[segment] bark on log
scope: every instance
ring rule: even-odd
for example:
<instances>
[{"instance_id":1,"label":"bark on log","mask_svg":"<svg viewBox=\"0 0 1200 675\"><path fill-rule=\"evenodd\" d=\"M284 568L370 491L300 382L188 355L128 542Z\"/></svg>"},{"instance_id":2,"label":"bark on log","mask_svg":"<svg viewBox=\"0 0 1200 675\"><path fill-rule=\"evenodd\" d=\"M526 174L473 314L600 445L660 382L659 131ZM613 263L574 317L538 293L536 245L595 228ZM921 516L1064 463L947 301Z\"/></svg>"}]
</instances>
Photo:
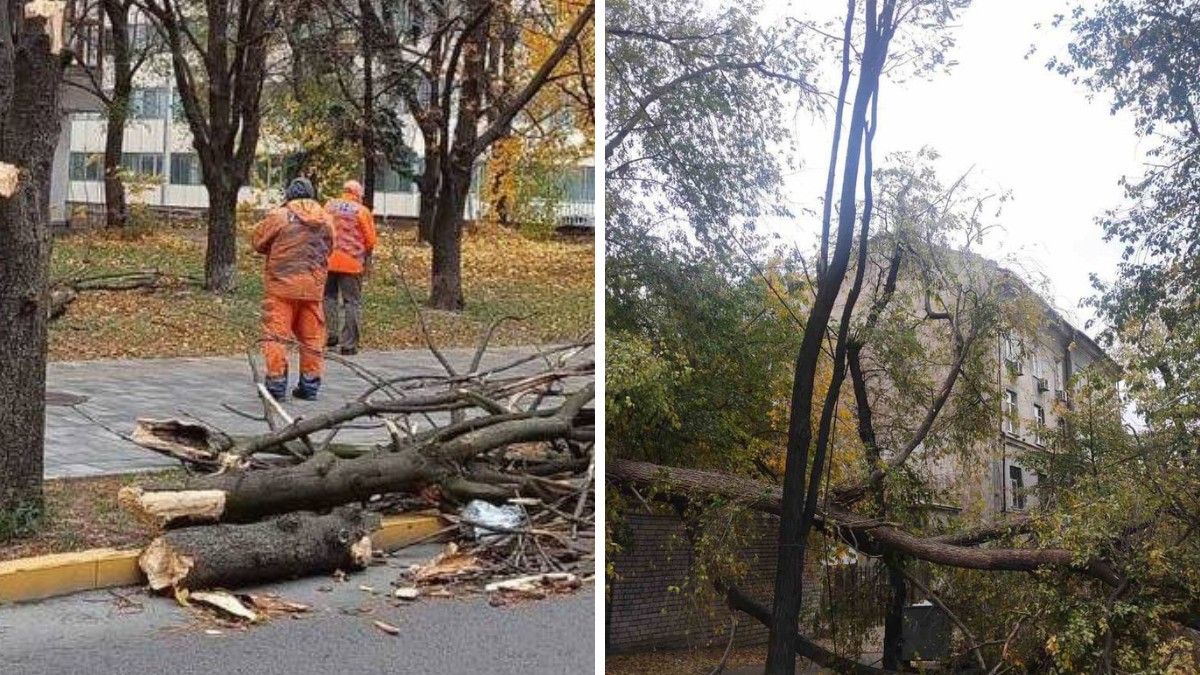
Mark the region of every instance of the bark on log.
<instances>
[{"instance_id":1,"label":"bark on log","mask_svg":"<svg viewBox=\"0 0 1200 675\"><path fill-rule=\"evenodd\" d=\"M451 467L428 460L418 453L383 453L344 461L329 453L322 453L296 466L248 471L234 471L194 478L181 490L159 490L134 486L123 487L119 493L119 502L143 521L162 527L172 527L210 522L250 522L265 516L301 510L318 510L367 499L374 495L396 492L413 492L452 473Z\"/></svg>"},{"instance_id":2,"label":"bark on log","mask_svg":"<svg viewBox=\"0 0 1200 675\"><path fill-rule=\"evenodd\" d=\"M151 588L157 591L170 588L203 589L216 587L233 588L250 584L332 572L339 569L346 571L364 568L370 560L372 549L369 533L379 527L379 517L348 506L323 516L297 512L257 523L242 525L223 524L174 530L155 539L139 556L139 566L146 575Z\"/></svg>"},{"instance_id":3,"label":"bark on log","mask_svg":"<svg viewBox=\"0 0 1200 675\"><path fill-rule=\"evenodd\" d=\"M991 571L1033 571L1047 566L1076 570L1115 587L1121 583L1120 575L1105 561L1093 558L1080 564L1073 552L1063 549L972 548L918 536L889 524L831 506L826 510L818 510L815 522L835 534L850 546L872 554L887 550L944 566ZM781 507L781 492L777 486L719 473L677 468L611 458L606 471L611 478L653 485L667 484L674 490L721 495L754 509L778 515Z\"/></svg>"}]
</instances>

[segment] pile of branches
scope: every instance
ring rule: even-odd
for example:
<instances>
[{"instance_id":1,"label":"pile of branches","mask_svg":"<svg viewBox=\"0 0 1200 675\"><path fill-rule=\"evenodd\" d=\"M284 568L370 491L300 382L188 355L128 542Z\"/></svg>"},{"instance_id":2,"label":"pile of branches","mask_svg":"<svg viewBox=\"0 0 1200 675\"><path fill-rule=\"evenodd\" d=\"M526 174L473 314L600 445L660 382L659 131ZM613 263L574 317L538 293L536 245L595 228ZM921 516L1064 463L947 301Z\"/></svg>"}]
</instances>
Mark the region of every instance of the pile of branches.
<instances>
[{"instance_id":1,"label":"pile of branches","mask_svg":"<svg viewBox=\"0 0 1200 675\"><path fill-rule=\"evenodd\" d=\"M594 531L594 366L591 340L553 347L497 366L482 368L483 358L496 323L483 336L469 365L460 373L430 341L430 348L446 372L385 377L332 354L364 381L361 395L333 410L308 417L294 417L268 394L250 357L262 414L231 409L268 425L261 435L237 436L187 420L139 420L129 441L179 460L190 473L183 485L139 484L122 488L118 501L141 519L165 530L143 553L139 561L152 589L176 591L216 587L231 588L253 583L366 567L375 551L370 539L383 513L438 506L450 522L443 534L458 531L468 551L493 575L568 573L591 567ZM507 528L459 517L462 507L476 500L522 510L521 525ZM376 430L378 438L370 442L339 442L339 432L350 428Z\"/></svg>"}]
</instances>

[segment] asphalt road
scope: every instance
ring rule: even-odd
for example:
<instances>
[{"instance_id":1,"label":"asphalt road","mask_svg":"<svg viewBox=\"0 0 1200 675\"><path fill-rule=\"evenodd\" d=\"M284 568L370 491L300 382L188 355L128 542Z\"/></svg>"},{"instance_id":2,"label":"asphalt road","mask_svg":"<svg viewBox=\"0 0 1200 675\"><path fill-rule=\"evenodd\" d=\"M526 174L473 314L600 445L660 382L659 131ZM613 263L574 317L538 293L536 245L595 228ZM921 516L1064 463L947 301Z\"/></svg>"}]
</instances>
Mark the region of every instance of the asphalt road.
<instances>
[{"instance_id":1,"label":"asphalt road","mask_svg":"<svg viewBox=\"0 0 1200 675\"><path fill-rule=\"evenodd\" d=\"M172 601L129 588L116 591L133 602L132 606L107 592L93 592L23 605L0 607L0 673L15 675L82 673L89 675L155 673L221 675L252 673L259 675L422 674L454 675L462 673L509 675L588 673L594 672L594 587L588 584L576 594L499 608L490 607L482 597L463 599L425 599L401 606L386 595L401 568L437 554L436 546L421 546L341 582L325 577L269 585L256 590L312 605L314 610L298 619L279 617L245 630L218 628ZM372 624L378 619L401 629L398 636L387 635ZM377 589L374 595L359 586Z\"/></svg>"}]
</instances>

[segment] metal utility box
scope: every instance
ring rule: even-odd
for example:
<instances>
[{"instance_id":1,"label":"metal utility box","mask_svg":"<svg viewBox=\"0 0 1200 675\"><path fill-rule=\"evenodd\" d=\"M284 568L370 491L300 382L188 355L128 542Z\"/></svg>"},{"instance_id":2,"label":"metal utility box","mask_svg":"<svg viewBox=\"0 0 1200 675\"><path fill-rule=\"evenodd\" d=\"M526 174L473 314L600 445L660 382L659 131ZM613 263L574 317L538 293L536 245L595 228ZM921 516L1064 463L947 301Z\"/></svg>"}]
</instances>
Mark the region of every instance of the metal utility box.
<instances>
[{"instance_id":1,"label":"metal utility box","mask_svg":"<svg viewBox=\"0 0 1200 675\"><path fill-rule=\"evenodd\" d=\"M949 617L939 608L926 601L904 607L902 614L902 660L906 662L911 661L945 661L950 655L952 625Z\"/></svg>"}]
</instances>

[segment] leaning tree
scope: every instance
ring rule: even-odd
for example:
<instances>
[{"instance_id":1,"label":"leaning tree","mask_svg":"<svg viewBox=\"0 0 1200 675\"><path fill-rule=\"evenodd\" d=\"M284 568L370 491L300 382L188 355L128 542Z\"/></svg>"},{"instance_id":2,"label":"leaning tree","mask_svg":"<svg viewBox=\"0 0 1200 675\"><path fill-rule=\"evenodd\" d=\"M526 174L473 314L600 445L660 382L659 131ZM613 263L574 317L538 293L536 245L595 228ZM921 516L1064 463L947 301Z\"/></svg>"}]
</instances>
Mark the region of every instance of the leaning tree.
<instances>
[{"instance_id":1,"label":"leaning tree","mask_svg":"<svg viewBox=\"0 0 1200 675\"><path fill-rule=\"evenodd\" d=\"M6 402L0 410L0 536L4 536L7 522L19 524L27 517L35 517L41 510L45 406L44 399L49 305L48 284L50 241L48 209L52 160L60 129L60 89L64 60L62 53L62 4L36 0L32 2L9 2L0 7L0 252L0 386Z\"/></svg>"}]
</instances>

